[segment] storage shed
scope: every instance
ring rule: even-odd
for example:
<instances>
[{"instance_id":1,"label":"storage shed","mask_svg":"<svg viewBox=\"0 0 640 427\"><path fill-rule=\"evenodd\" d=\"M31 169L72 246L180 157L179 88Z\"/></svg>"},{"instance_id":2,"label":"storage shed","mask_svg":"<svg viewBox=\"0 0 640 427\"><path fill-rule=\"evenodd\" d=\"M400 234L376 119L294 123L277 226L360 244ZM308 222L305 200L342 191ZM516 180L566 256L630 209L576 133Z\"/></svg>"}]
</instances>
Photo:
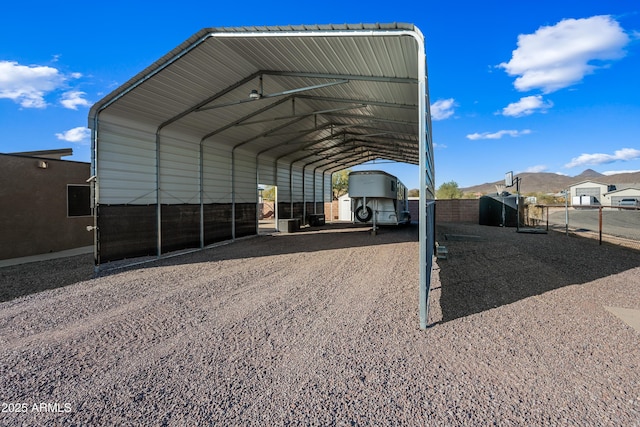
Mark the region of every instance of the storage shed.
<instances>
[{"instance_id":1,"label":"storage shed","mask_svg":"<svg viewBox=\"0 0 640 427\"><path fill-rule=\"evenodd\" d=\"M481 196L479 204L479 224L483 225L507 227L518 227L518 204L523 204L524 200L521 196L519 200L517 195L507 193L501 194L495 194ZM520 208L520 224L524 223L522 210Z\"/></svg>"},{"instance_id":2,"label":"storage shed","mask_svg":"<svg viewBox=\"0 0 640 427\"><path fill-rule=\"evenodd\" d=\"M573 207L580 207L586 204L587 207L599 206L603 204L603 195L612 190L612 186L608 184L591 181L583 181L578 183L577 183L570 186L570 194ZM580 203L576 203L573 201L580 201ZM575 198L579 196L579 200ZM583 199L581 198L587 196Z\"/></svg>"},{"instance_id":3,"label":"storage shed","mask_svg":"<svg viewBox=\"0 0 640 427\"><path fill-rule=\"evenodd\" d=\"M157 255L183 248L202 248L215 242L258 233L258 184L276 185L280 218L302 218L305 212L322 213L323 202L331 200L331 173L372 160L383 159L420 165L421 195L421 305L426 304L425 284L429 281L433 243L433 202L433 156L424 42L421 32L411 24L344 25L217 28L204 28L94 105L88 115L92 135L95 215L95 266L111 260L146 255Z\"/></svg>"}]
</instances>

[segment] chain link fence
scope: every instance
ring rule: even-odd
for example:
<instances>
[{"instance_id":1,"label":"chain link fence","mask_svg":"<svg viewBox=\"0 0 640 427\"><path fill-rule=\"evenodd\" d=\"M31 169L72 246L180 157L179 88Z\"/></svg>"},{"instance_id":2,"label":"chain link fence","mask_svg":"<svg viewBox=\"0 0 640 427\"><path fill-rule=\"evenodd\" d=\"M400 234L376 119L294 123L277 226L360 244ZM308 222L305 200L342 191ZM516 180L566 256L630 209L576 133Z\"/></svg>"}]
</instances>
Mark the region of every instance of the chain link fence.
<instances>
[{"instance_id":1,"label":"chain link fence","mask_svg":"<svg viewBox=\"0 0 640 427\"><path fill-rule=\"evenodd\" d=\"M598 240L601 244L605 242L640 250L640 209L631 207L610 207L596 206L589 208L575 208L563 205L525 205L524 216L526 225L551 230Z\"/></svg>"}]
</instances>

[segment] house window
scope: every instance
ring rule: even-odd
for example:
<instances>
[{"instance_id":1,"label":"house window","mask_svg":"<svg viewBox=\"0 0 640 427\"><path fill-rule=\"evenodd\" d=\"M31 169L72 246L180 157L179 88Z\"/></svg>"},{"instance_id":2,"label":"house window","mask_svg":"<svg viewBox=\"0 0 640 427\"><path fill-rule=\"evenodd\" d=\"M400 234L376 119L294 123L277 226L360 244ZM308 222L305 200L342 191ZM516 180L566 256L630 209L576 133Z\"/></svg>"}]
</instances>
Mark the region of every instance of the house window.
<instances>
[{"instance_id":1,"label":"house window","mask_svg":"<svg viewBox=\"0 0 640 427\"><path fill-rule=\"evenodd\" d=\"M68 203L68 217L88 216L92 216L91 207L91 188L87 185L67 185L68 193L67 197Z\"/></svg>"}]
</instances>

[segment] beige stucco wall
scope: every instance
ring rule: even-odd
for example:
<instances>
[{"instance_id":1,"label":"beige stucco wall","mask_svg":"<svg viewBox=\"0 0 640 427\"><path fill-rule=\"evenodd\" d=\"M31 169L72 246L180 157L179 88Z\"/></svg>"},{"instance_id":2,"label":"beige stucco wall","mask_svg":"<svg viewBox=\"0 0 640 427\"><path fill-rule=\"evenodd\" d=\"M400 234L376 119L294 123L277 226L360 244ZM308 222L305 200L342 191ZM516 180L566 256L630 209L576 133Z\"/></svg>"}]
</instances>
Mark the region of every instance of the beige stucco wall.
<instances>
[{"instance_id":1,"label":"beige stucco wall","mask_svg":"<svg viewBox=\"0 0 640 427\"><path fill-rule=\"evenodd\" d=\"M67 217L67 184L87 185L86 181L90 175L90 167L88 163L8 155L0 154L0 259L15 258L93 245L93 233L87 231L86 226L93 225L93 217ZM38 167L38 161L47 161L47 168Z\"/></svg>"}]
</instances>

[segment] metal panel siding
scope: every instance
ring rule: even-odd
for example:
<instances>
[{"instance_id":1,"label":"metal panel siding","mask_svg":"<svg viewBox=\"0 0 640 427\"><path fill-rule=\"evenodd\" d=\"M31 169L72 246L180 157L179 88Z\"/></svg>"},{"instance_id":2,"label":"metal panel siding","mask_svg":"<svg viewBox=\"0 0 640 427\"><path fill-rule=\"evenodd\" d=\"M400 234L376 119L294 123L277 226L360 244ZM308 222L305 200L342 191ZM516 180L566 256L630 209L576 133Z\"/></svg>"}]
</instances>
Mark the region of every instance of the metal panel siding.
<instances>
[{"instance_id":1,"label":"metal panel siding","mask_svg":"<svg viewBox=\"0 0 640 427\"><path fill-rule=\"evenodd\" d=\"M264 159L260 158L258 165L259 183L269 185L275 185L274 170L274 164L272 159Z\"/></svg>"},{"instance_id":2,"label":"metal panel siding","mask_svg":"<svg viewBox=\"0 0 640 427\"><path fill-rule=\"evenodd\" d=\"M306 168L304 172L304 185L305 201L313 201L313 179L314 177L312 168Z\"/></svg>"},{"instance_id":3,"label":"metal panel siding","mask_svg":"<svg viewBox=\"0 0 640 427\"><path fill-rule=\"evenodd\" d=\"M235 185L235 199L236 203L257 203L257 188L255 162L255 156L251 156L244 152L237 150L235 156L235 169L234 173Z\"/></svg>"},{"instance_id":4,"label":"metal panel siding","mask_svg":"<svg viewBox=\"0 0 640 427\"><path fill-rule=\"evenodd\" d=\"M293 187L293 202L303 202L302 177L302 172L301 168L294 165L292 172L293 182L292 181Z\"/></svg>"},{"instance_id":5,"label":"metal panel siding","mask_svg":"<svg viewBox=\"0 0 640 427\"><path fill-rule=\"evenodd\" d=\"M127 121L111 118L111 120L102 120L99 132L99 147L100 151L97 164L99 172L99 204L150 204L156 202L155 192L156 188L155 172L156 168L155 139L154 135L149 133L147 128L141 124L137 127Z\"/></svg>"},{"instance_id":6,"label":"metal panel siding","mask_svg":"<svg viewBox=\"0 0 640 427\"><path fill-rule=\"evenodd\" d=\"M231 203L231 152L222 147L205 144L203 148L203 169L204 195L203 199L204 203Z\"/></svg>"},{"instance_id":7,"label":"metal panel siding","mask_svg":"<svg viewBox=\"0 0 640 427\"><path fill-rule=\"evenodd\" d=\"M168 204L199 203L200 200L199 145L187 140L182 140L172 137L160 136L160 175L161 203Z\"/></svg>"},{"instance_id":8,"label":"metal panel siding","mask_svg":"<svg viewBox=\"0 0 640 427\"><path fill-rule=\"evenodd\" d=\"M289 164L282 162L278 162L277 175L278 197L279 202L291 202L291 195L289 187Z\"/></svg>"},{"instance_id":9,"label":"metal panel siding","mask_svg":"<svg viewBox=\"0 0 640 427\"><path fill-rule=\"evenodd\" d=\"M314 201L320 202L324 202L325 199L323 193L322 178L322 171L316 171L316 172L313 178L313 185L315 186L316 200Z\"/></svg>"},{"instance_id":10,"label":"metal panel siding","mask_svg":"<svg viewBox=\"0 0 640 427\"><path fill-rule=\"evenodd\" d=\"M324 202L331 202L333 201L332 180L332 174L327 172L324 176L324 186L325 190L324 197Z\"/></svg>"}]
</instances>

